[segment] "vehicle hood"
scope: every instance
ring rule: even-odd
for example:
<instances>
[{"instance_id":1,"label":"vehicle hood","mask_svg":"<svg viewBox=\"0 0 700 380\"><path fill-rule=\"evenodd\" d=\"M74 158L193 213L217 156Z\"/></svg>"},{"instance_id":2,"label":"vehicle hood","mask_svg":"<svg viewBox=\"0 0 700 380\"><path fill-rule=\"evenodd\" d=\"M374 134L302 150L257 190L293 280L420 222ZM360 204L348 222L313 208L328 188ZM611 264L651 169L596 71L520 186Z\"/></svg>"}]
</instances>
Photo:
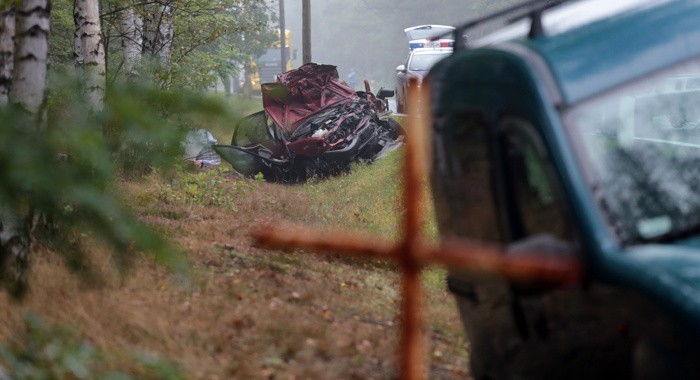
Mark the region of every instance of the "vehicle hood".
<instances>
[{"instance_id":1,"label":"vehicle hood","mask_svg":"<svg viewBox=\"0 0 700 380\"><path fill-rule=\"evenodd\" d=\"M277 126L287 133L293 132L307 119L315 114L336 104L357 97L355 91L344 83L340 81L336 66L322 64L308 63L294 70L289 71L279 76L276 83L266 83L261 85L263 104L264 109Z\"/></svg>"},{"instance_id":2,"label":"vehicle hood","mask_svg":"<svg viewBox=\"0 0 700 380\"><path fill-rule=\"evenodd\" d=\"M700 238L696 238L669 244L655 244L633 247L628 250L626 254L631 259L647 268L654 274L664 278L668 277L679 283L691 288L700 295Z\"/></svg>"},{"instance_id":3,"label":"vehicle hood","mask_svg":"<svg viewBox=\"0 0 700 380\"><path fill-rule=\"evenodd\" d=\"M624 282L646 295L658 301L666 311L684 321L687 325L689 334L693 334L700 338L700 238L689 240L667 244L653 244L627 248L619 258L620 262L626 263L616 268L614 277L624 278Z\"/></svg>"}]
</instances>

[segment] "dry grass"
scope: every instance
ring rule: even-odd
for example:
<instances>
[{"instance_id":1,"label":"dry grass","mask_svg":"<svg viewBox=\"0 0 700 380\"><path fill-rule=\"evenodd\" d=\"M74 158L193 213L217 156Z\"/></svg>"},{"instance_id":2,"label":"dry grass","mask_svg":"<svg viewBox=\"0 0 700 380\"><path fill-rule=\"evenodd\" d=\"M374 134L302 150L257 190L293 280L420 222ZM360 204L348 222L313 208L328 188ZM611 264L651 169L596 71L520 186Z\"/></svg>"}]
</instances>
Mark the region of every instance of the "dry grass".
<instances>
[{"instance_id":1,"label":"dry grass","mask_svg":"<svg viewBox=\"0 0 700 380\"><path fill-rule=\"evenodd\" d=\"M240 178L226 170L215 172L235 197L233 209L162 199L167 182L156 177L142 183L122 184L138 215L158 228L187 251L192 263L192 279L184 286L146 258L140 258L132 271L123 278L114 272L106 254L95 248L94 263L106 283L98 288L86 286L66 271L52 252L36 251L31 278L32 292L20 305L10 302L3 293L0 297L0 342L22 339L22 316L30 310L37 313L48 323L75 327L84 339L114 356L113 366L128 365L119 361L121 353L139 350L172 360L182 366L187 378L209 379L294 378L385 379L396 378L398 275L389 264L331 256L320 257L301 252L284 253L264 250L253 244L249 233L262 223L287 222L335 228L348 228L384 236L397 235L398 159L396 154L368 167L356 167L352 174L326 181L317 181L301 186L276 185ZM424 271L429 309L431 379L465 378L468 349L451 296L446 292L442 269ZM435 231L431 217L425 229Z\"/></svg>"}]
</instances>

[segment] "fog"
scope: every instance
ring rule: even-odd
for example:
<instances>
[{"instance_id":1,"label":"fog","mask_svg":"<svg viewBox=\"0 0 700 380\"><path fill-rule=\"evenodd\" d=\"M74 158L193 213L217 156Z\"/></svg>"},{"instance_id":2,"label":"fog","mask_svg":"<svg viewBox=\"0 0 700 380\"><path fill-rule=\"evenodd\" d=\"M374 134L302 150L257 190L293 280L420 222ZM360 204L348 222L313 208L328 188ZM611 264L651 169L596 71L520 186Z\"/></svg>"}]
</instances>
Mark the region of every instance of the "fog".
<instances>
[{"instance_id":1,"label":"fog","mask_svg":"<svg viewBox=\"0 0 700 380\"><path fill-rule=\"evenodd\" d=\"M374 92L380 87L394 88L395 67L405 62L408 52L408 42L402 29L412 26L427 24L457 25L522 1L523 0L434 0L429 2L414 0L311 0L311 28L312 62L337 65L341 78L345 78L352 68L358 73L358 83L365 79L372 82ZM296 51L295 68L302 64L301 26L302 0L285 0L286 27L292 31L292 51Z\"/></svg>"}]
</instances>

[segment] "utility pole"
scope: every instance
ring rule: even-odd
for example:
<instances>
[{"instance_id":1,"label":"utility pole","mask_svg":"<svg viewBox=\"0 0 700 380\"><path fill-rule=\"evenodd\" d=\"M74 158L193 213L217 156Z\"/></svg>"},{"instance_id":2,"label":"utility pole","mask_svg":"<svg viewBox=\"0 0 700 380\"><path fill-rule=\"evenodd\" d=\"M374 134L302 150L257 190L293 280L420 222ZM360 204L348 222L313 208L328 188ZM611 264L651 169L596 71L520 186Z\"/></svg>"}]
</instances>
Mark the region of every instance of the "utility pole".
<instances>
[{"instance_id":1,"label":"utility pole","mask_svg":"<svg viewBox=\"0 0 700 380\"><path fill-rule=\"evenodd\" d=\"M286 35L285 19L284 4L284 0L279 0L279 23L280 31L281 63L280 67L281 73L286 72L287 60L288 60L287 56Z\"/></svg>"},{"instance_id":2,"label":"utility pole","mask_svg":"<svg viewBox=\"0 0 700 380\"><path fill-rule=\"evenodd\" d=\"M303 62L304 64L312 62L311 47L311 21L310 0L302 0L302 46L303 50L302 54Z\"/></svg>"}]
</instances>

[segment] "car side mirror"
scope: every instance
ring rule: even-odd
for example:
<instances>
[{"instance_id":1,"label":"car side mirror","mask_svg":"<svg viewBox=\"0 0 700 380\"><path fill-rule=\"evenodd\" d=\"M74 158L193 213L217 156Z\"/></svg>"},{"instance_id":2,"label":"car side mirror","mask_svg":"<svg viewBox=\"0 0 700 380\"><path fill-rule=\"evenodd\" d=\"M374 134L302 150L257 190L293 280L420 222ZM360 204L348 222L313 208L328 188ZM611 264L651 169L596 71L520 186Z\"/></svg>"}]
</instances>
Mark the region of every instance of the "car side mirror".
<instances>
[{"instance_id":1,"label":"car side mirror","mask_svg":"<svg viewBox=\"0 0 700 380\"><path fill-rule=\"evenodd\" d=\"M567 268L572 273L577 273L580 277L582 264L574 244L570 242L560 239L548 234L538 234L510 244L507 248L506 253L512 259L522 260L522 262L535 261ZM523 295L529 295L538 294L561 287L562 283L558 280L554 280L549 278L539 278L521 281L515 280L511 280L511 288L515 293Z\"/></svg>"},{"instance_id":2,"label":"car side mirror","mask_svg":"<svg viewBox=\"0 0 700 380\"><path fill-rule=\"evenodd\" d=\"M405 65L402 64L396 67L396 71L401 72L405 72L406 70L406 69Z\"/></svg>"},{"instance_id":3,"label":"car side mirror","mask_svg":"<svg viewBox=\"0 0 700 380\"><path fill-rule=\"evenodd\" d=\"M377 94L377 98L382 99L388 98L389 97L393 97L395 93L394 94L394 90L380 88Z\"/></svg>"}]
</instances>

